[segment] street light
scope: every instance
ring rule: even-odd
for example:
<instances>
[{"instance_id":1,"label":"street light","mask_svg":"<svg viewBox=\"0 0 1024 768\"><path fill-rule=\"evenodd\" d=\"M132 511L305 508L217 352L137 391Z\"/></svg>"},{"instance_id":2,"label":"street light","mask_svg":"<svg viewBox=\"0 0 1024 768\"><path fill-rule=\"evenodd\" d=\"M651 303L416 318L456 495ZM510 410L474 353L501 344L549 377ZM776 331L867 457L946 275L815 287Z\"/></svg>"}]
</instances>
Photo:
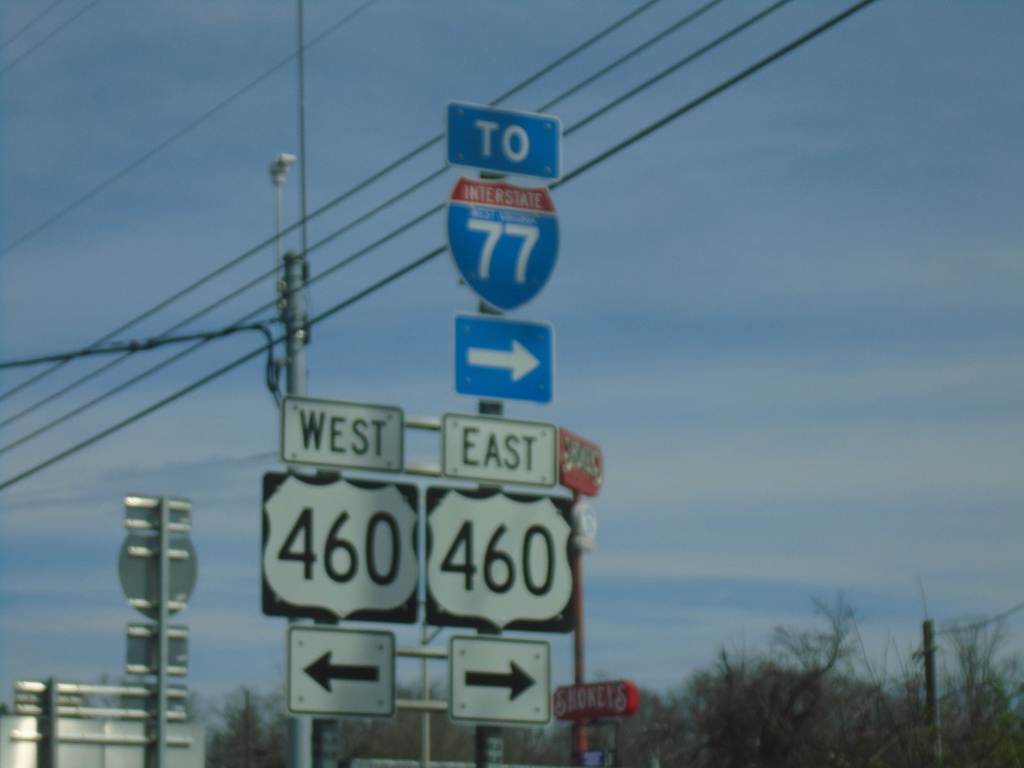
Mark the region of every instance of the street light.
<instances>
[{"instance_id":1,"label":"street light","mask_svg":"<svg viewBox=\"0 0 1024 768\"><path fill-rule=\"evenodd\" d=\"M281 260L281 238L282 216L282 194L281 189L287 175L289 166L295 163L297 159L293 154L282 153L276 156L270 166L269 170L275 189L275 207L277 244L276 261L280 272Z\"/></svg>"}]
</instances>

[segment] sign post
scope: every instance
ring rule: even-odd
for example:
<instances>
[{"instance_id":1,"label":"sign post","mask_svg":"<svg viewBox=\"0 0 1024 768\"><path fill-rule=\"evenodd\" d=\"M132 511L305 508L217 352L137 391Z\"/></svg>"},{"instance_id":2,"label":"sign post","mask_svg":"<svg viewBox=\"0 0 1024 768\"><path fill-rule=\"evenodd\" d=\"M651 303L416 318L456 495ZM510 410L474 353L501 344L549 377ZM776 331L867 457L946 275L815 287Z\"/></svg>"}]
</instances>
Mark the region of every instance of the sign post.
<instances>
[{"instance_id":1,"label":"sign post","mask_svg":"<svg viewBox=\"0 0 1024 768\"><path fill-rule=\"evenodd\" d=\"M170 648L169 633L169 615L184 606L196 582L196 557L188 536L191 526L191 504L188 500L157 497L127 496L125 526L131 530L121 550L119 574L129 604L157 621L157 682L156 709L150 720L150 747L147 751L146 761L148 768L164 768L167 764L167 722Z\"/></svg>"},{"instance_id":2,"label":"sign post","mask_svg":"<svg viewBox=\"0 0 1024 768\"><path fill-rule=\"evenodd\" d=\"M585 628L582 551L593 551L595 545L596 521L590 508L582 502L583 496L596 496L600 491L604 478L603 455L600 446L565 429L559 429L559 483L573 491L574 522L576 526L574 545L577 555L574 561L574 579L577 585L574 597L573 610L575 622L574 637L574 662L575 682L577 686L585 686ZM588 751L588 734L585 720L579 720L572 724L573 755L581 760Z\"/></svg>"}]
</instances>

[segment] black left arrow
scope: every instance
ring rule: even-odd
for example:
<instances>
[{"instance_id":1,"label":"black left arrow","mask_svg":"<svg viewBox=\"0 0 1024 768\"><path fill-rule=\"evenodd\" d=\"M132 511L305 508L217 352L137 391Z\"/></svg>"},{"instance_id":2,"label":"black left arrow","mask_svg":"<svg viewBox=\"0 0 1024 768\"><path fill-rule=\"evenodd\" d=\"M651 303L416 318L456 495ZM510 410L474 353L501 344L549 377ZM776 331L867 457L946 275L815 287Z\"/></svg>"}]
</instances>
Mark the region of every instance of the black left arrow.
<instances>
[{"instance_id":1,"label":"black left arrow","mask_svg":"<svg viewBox=\"0 0 1024 768\"><path fill-rule=\"evenodd\" d=\"M535 680L531 677L513 661L510 661L510 672L502 673L465 671L465 685L470 686L475 686L508 688L510 692L510 700L514 700L521 694L535 683Z\"/></svg>"},{"instance_id":2,"label":"black left arrow","mask_svg":"<svg viewBox=\"0 0 1024 768\"><path fill-rule=\"evenodd\" d=\"M303 670L325 690L331 692L331 680L370 681L378 681L380 673L380 667L364 665L336 665L331 663L331 651L328 651Z\"/></svg>"}]
</instances>

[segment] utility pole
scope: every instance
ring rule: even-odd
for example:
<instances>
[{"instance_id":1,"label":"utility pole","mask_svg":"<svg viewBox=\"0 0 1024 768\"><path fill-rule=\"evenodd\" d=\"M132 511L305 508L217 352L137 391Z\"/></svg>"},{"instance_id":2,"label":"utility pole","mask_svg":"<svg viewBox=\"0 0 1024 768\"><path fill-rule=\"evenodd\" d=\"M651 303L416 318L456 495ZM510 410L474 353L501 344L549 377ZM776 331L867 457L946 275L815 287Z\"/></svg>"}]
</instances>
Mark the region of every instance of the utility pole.
<instances>
[{"instance_id":1,"label":"utility pole","mask_svg":"<svg viewBox=\"0 0 1024 768\"><path fill-rule=\"evenodd\" d=\"M937 680L935 663L936 649L934 638L934 622L926 619L923 624L923 655L925 678L926 711L927 723L932 746L932 765L939 765L941 761L941 739L939 727L939 713L937 699Z\"/></svg>"},{"instance_id":2,"label":"utility pole","mask_svg":"<svg viewBox=\"0 0 1024 768\"><path fill-rule=\"evenodd\" d=\"M306 394L306 375L304 346L307 335L304 300L305 255L289 250L284 256L284 275L282 291L282 318L286 328L285 350L286 391L288 395L302 396ZM294 715L288 721L289 753L289 768L311 768L312 722L310 716ZM296 621L289 618L290 624Z\"/></svg>"},{"instance_id":3,"label":"utility pole","mask_svg":"<svg viewBox=\"0 0 1024 768\"><path fill-rule=\"evenodd\" d=\"M304 348L307 336L304 295L306 268L305 256L292 250L281 256L281 189L286 178L288 167L296 161L295 155L279 154L270 165L270 175L275 188L275 213L277 240L276 249L276 270L275 288L278 294L279 315L285 326L285 357L282 362L286 376L286 394L301 396L306 395L306 372ZM309 716L293 715L288 719L288 768L311 768L312 720Z\"/></svg>"}]
</instances>

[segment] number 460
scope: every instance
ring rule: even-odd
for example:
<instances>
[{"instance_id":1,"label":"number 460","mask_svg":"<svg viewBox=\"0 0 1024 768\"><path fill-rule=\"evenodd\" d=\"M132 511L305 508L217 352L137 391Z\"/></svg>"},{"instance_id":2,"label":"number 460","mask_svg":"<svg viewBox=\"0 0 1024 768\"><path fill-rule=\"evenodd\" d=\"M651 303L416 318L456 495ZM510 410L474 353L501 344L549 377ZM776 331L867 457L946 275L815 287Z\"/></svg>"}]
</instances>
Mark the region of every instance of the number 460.
<instances>
[{"instance_id":1,"label":"number 460","mask_svg":"<svg viewBox=\"0 0 1024 768\"><path fill-rule=\"evenodd\" d=\"M521 284L526 283L526 274L530 256L539 237L539 228L534 225L514 223L506 223L485 219L469 219L466 226L470 231L486 233L486 238L481 253L478 274L480 280L487 280L490 276L490 270L494 251L500 238L504 234L523 239L516 259L514 278L516 283Z\"/></svg>"}]
</instances>

